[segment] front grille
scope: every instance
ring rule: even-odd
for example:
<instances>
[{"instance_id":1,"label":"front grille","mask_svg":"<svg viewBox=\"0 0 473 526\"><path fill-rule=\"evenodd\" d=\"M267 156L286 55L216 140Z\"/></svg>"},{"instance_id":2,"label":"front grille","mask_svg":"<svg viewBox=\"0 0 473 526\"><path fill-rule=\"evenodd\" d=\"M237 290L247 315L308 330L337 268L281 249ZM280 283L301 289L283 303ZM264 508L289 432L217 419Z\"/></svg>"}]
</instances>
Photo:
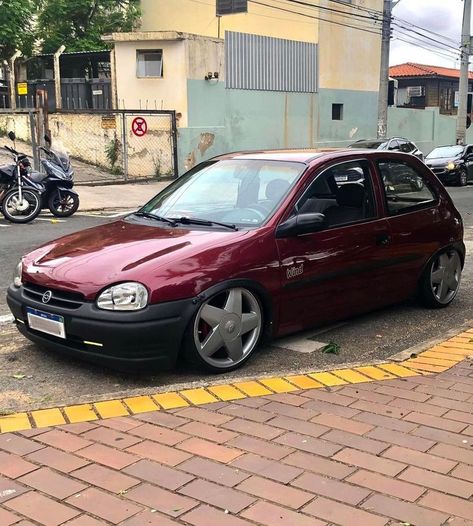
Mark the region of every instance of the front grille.
<instances>
[{"instance_id":1,"label":"front grille","mask_svg":"<svg viewBox=\"0 0 473 526\"><path fill-rule=\"evenodd\" d=\"M431 168L431 170L435 173L433 174L440 175L444 175L446 173L446 169L444 168Z\"/></svg>"},{"instance_id":2,"label":"front grille","mask_svg":"<svg viewBox=\"0 0 473 526\"><path fill-rule=\"evenodd\" d=\"M45 304L47 305L69 309L78 309L84 302L84 298L83 294L74 292L63 291L55 289L51 289L31 283L23 283L23 292L25 296L39 303L43 303L42 298L45 292L50 291L52 295L50 300Z\"/></svg>"}]
</instances>

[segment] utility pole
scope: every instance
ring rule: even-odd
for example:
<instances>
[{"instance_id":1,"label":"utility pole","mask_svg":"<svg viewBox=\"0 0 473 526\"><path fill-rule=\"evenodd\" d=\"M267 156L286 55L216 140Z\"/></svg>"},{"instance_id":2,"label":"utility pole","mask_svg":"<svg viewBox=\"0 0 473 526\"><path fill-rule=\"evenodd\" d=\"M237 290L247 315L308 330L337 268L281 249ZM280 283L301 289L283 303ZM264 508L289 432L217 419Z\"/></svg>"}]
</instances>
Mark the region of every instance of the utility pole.
<instances>
[{"instance_id":1,"label":"utility pole","mask_svg":"<svg viewBox=\"0 0 473 526\"><path fill-rule=\"evenodd\" d=\"M389 73L389 57L390 49L391 27L391 15L393 6L398 2L393 3L392 0L384 0L383 11L382 30L381 53L380 79L379 86L378 111L377 136L380 140L386 138L387 133L388 99Z\"/></svg>"},{"instance_id":2,"label":"utility pole","mask_svg":"<svg viewBox=\"0 0 473 526\"><path fill-rule=\"evenodd\" d=\"M471 18L472 0L464 0L464 8L462 29L461 42L461 65L459 91L459 102L457 118L456 135L456 140L457 144L465 144L466 134L467 105L468 99L468 79L470 47L470 36Z\"/></svg>"}]
</instances>

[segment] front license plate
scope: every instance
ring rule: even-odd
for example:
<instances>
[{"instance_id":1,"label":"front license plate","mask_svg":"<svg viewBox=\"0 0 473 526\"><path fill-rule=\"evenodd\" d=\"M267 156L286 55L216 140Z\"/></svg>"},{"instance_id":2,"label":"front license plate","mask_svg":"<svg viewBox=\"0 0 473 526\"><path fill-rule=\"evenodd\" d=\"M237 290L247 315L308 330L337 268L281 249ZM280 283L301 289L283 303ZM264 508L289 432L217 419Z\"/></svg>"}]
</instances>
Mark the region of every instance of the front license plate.
<instances>
[{"instance_id":1,"label":"front license plate","mask_svg":"<svg viewBox=\"0 0 473 526\"><path fill-rule=\"evenodd\" d=\"M344 175L345 176L336 176L337 183L338 182L344 182L348 181L348 176Z\"/></svg>"},{"instance_id":2,"label":"front license plate","mask_svg":"<svg viewBox=\"0 0 473 526\"><path fill-rule=\"evenodd\" d=\"M66 339L64 323L64 318L61 316L53 314L27 307L27 316L29 327L32 329L64 339Z\"/></svg>"}]
</instances>

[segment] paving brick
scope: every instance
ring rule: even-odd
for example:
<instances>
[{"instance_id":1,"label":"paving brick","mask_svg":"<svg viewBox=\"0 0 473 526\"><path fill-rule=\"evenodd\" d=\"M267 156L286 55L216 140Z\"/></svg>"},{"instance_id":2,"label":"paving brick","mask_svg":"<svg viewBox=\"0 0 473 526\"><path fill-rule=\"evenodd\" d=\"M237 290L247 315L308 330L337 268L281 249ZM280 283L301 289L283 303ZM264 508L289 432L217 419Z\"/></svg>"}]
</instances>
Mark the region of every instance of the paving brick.
<instances>
[{"instance_id":1,"label":"paving brick","mask_svg":"<svg viewBox=\"0 0 473 526\"><path fill-rule=\"evenodd\" d=\"M0 474L14 479L32 471L38 468L37 466L31 463L16 455L0 452Z\"/></svg>"},{"instance_id":2,"label":"paving brick","mask_svg":"<svg viewBox=\"0 0 473 526\"><path fill-rule=\"evenodd\" d=\"M92 485L97 486L113 493L118 493L140 483L140 481L136 479L106 467L95 464L92 464L73 472L71 475Z\"/></svg>"},{"instance_id":3,"label":"paving brick","mask_svg":"<svg viewBox=\"0 0 473 526\"><path fill-rule=\"evenodd\" d=\"M297 430L299 433L314 437L318 437L328 431L329 427L320 425L320 424L295 419L285 416L278 416L267 422L267 424L272 426L290 431Z\"/></svg>"},{"instance_id":4,"label":"paving brick","mask_svg":"<svg viewBox=\"0 0 473 526\"><path fill-rule=\"evenodd\" d=\"M17 524L20 519L20 517L6 510L0 508L0 524L3 526L9 526L13 524Z\"/></svg>"},{"instance_id":5,"label":"paving brick","mask_svg":"<svg viewBox=\"0 0 473 526\"><path fill-rule=\"evenodd\" d=\"M388 520L386 519L359 509L327 499L320 496L302 510L305 512L333 523L349 526L383 526L387 524Z\"/></svg>"},{"instance_id":6,"label":"paving brick","mask_svg":"<svg viewBox=\"0 0 473 526\"><path fill-rule=\"evenodd\" d=\"M441 430L435 428L424 426L420 426L411 432L412 434L435 441L453 445L455 446L468 448L471 447L471 440L465 442L466 437L459 434Z\"/></svg>"},{"instance_id":7,"label":"paving brick","mask_svg":"<svg viewBox=\"0 0 473 526\"><path fill-rule=\"evenodd\" d=\"M473 526L473 521L465 520L467 519L455 518L450 518L446 524L445 526Z\"/></svg>"},{"instance_id":8,"label":"paving brick","mask_svg":"<svg viewBox=\"0 0 473 526\"><path fill-rule=\"evenodd\" d=\"M448 515L429 510L413 503L408 503L382 495L374 495L362 504L362 507L389 517L402 521L418 525L441 526L448 519Z\"/></svg>"},{"instance_id":9,"label":"paving brick","mask_svg":"<svg viewBox=\"0 0 473 526\"><path fill-rule=\"evenodd\" d=\"M79 515L79 512L66 505L57 502L36 492L29 492L6 502L5 506L25 516L46 526L57 526Z\"/></svg>"},{"instance_id":10,"label":"paving brick","mask_svg":"<svg viewBox=\"0 0 473 526\"><path fill-rule=\"evenodd\" d=\"M268 502L259 501L240 515L261 525L270 526L325 526L326 523L298 512L286 509Z\"/></svg>"},{"instance_id":11,"label":"paving brick","mask_svg":"<svg viewBox=\"0 0 473 526\"><path fill-rule=\"evenodd\" d=\"M359 470L346 479L346 481L368 488L378 493L382 493L408 501L414 502L425 492L424 488L402 481L364 470Z\"/></svg>"},{"instance_id":12,"label":"paving brick","mask_svg":"<svg viewBox=\"0 0 473 526\"><path fill-rule=\"evenodd\" d=\"M80 493L67 499L66 502L88 513L96 516L113 523L117 524L134 515L143 509L124 499L119 498L96 488L90 488Z\"/></svg>"},{"instance_id":13,"label":"paving brick","mask_svg":"<svg viewBox=\"0 0 473 526\"><path fill-rule=\"evenodd\" d=\"M407 466L405 464L384 458L381 458L368 453L349 448L345 448L333 457L336 460L383 474L393 476L395 476L403 470Z\"/></svg>"},{"instance_id":14,"label":"paving brick","mask_svg":"<svg viewBox=\"0 0 473 526\"><path fill-rule=\"evenodd\" d=\"M179 431L156 425L149 424L145 424L141 426L133 428L130 433L139 437L161 443L169 446L173 446L183 441L189 437Z\"/></svg>"},{"instance_id":15,"label":"paving brick","mask_svg":"<svg viewBox=\"0 0 473 526\"><path fill-rule=\"evenodd\" d=\"M312 417L311 422L317 423L322 425L360 435L363 435L372 429L373 429L373 426L368 424L363 423L348 419L337 415L332 415L323 413L313 418Z\"/></svg>"},{"instance_id":16,"label":"paving brick","mask_svg":"<svg viewBox=\"0 0 473 526\"><path fill-rule=\"evenodd\" d=\"M139 457L101 444L94 444L78 452L79 455L92 461L117 469L121 469L139 460Z\"/></svg>"},{"instance_id":17,"label":"paving brick","mask_svg":"<svg viewBox=\"0 0 473 526\"><path fill-rule=\"evenodd\" d=\"M45 446L27 438L9 433L0 434L0 449L1 449L7 452L22 456L33 452L43 448Z\"/></svg>"},{"instance_id":18,"label":"paving brick","mask_svg":"<svg viewBox=\"0 0 473 526\"><path fill-rule=\"evenodd\" d=\"M433 441L398 431L394 433L390 430L379 427L367 433L366 437L386 442L387 443L409 448L424 452L431 448L436 443Z\"/></svg>"},{"instance_id":19,"label":"paving brick","mask_svg":"<svg viewBox=\"0 0 473 526\"><path fill-rule=\"evenodd\" d=\"M395 399L389 403L389 406L404 410L403 411L403 416L411 411L416 411L428 414L435 416L441 416L447 412L447 408L442 407L428 403L420 403L411 401L404 399Z\"/></svg>"},{"instance_id":20,"label":"paving brick","mask_svg":"<svg viewBox=\"0 0 473 526\"><path fill-rule=\"evenodd\" d=\"M338 430L334 430L325 434L321 437L322 439L364 451L376 454L378 454L387 448L388 444L382 442L343 431Z\"/></svg>"},{"instance_id":21,"label":"paving brick","mask_svg":"<svg viewBox=\"0 0 473 526\"><path fill-rule=\"evenodd\" d=\"M447 458L448 459L473 465L473 450L470 450L445 444L436 444L429 452L429 453L439 457Z\"/></svg>"},{"instance_id":22,"label":"paving brick","mask_svg":"<svg viewBox=\"0 0 473 526\"><path fill-rule=\"evenodd\" d=\"M436 471L440 473L448 473L457 464L453 461L437 457L433 455L397 446L392 446L382 454L383 457L403 462L407 464L428 469L432 471Z\"/></svg>"},{"instance_id":23,"label":"paving brick","mask_svg":"<svg viewBox=\"0 0 473 526\"><path fill-rule=\"evenodd\" d=\"M319 413L310 409L305 409L300 407L296 407L276 402L271 402L265 406L264 410L280 415L292 418L293 419L307 421L316 416Z\"/></svg>"},{"instance_id":24,"label":"paving brick","mask_svg":"<svg viewBox=\"0 0 473 526\"><path fill-rule=\"evenodd\" d=\"M227 443L227 446L231 446L239 449L248 452L263 456L272 459L279 460L286 456L293 451L293 449L284 447L273 442L269 442L247 436L240 436Z\"/></svg>"},{"instance_id":25,"label":"paving brick","mask_svg":"<svg viewBox=\"0 0 473 526\"><path fill-rule=\"evenodd\" d=\"M353 420L354 420L366 423L382 428L386 430L391 430L399 432L407 433L416 427L416 424L411 423L385 416L367 412L357 412L359 413L353 416ZM391 437L394 433L390 433Z\"/></svg>"},{"instance_id":26,"label":"paving brick","mask_svg":"<svg viewBox=\"0 0 473 526\"><path fill-rule=\"evenodd\" d=\"M61 425L61 431L65 431L71 433L80 435L81 434L91 430L95 429L99 426L93 423L87 422L80 422L74 423L69 424ZM76 521L78 519L73 519Z\"/></svg>"},{"instance_id":27,"label":"paving brick","mask_svg":"<svg viewBox=\"0 0 473 526\"><path fill-rule=\"evenodd\" d=\"M466 481L473 483L473 466L464 464L460 464L450 473L452 477L457 477Z\"/></svg>"},{"instance_id":28,"label":"paving brick","mask_svg":"<svg viewBox=\"0 0 473 526\"><path fill-rule=\"evenodd\" d=\"M177 445L178 448L187 452L224 463L229 463L243 453L231 446L237 445L231 441L225 446L201 439L193 437ZM240 436L233 440L239 440Z\"/></svg>"},{"instance_id":29,"label":"paving brick","mask_svg":"<svg viewBox=\"0 0 473 526\"><path fill-rule=\"evenodd\" d=\"M340 389L339 394L348 396L356 399L370 402L378 404L385 405L389 403L394 397L382 394L374 391L361 389L357 386L348 386Z\"/></svg>"},{"instance_id":30,"label":"paving brick","mask_svg":"<svg viewBox=\"0 0 473 526\"><path fill-rule=\"evenodd\" d=\"M250 475L241 471L238 466L234 464L226 466L209 460L197 457L194 457L179 465L179 469L192 474L198 477L206 479L225 486L232 487L249 477ZM233 462L238 462L238 458Z\"/></svg>"},{"instance_id":31,"label":"paving brick","mask_svg":"<svg viewBox=\"0 0 473 526\"><path fill-rule=\"evenodd\" d=\"M192 420L211 425L215 425L217 426L223 424L232 418L228 416L219 412L210 411L202 408L194 407L187 407L189 408L180 409L176 414L187 419Z\"/></svg>"},{"instance_id":32,"label":"paving brick","mask_svg":"<svg viewBox=\"0 0 473 526\"><path fill-rule=\"evenodd\" d=\"M85 448L93 443L89 441L70 433L65 432L58 429L54 429L46 433L39 435L36 439L43 443L47 444L50 446L69 452L73 452Z\"/></svg>"},{"instance_id":33,"label":"paving brick","mask_svg":"<svg viewBox=\"0 0 473 526\"><path fill-rule=\"evenodd\" d=\"M312 473L305 473L290 483L291 485L310 491L312 494L330 497L348 504L356 505L370 495L371 491L357 487L347 483L325 477Z\"/></svg>"},{"instance_id":34,"label":"paving brick","mask_svg":"<svg viewBox=\"0 0 473 526\"><path fill-rule=\"evenodd\" d=\"M29 490L29 489L24 486L17 483L7 478L0 476L0 504L10 499L18 496L24 493Z\"/></svg>"},{"instance_id":35,"label":"paving brick","mask_svg":"<svg viewBox=\"0 0 473 526\"><path fill-rule=\"evenodd\" d=\"M249 420L245 420L240 418L236 418L222 425L226 429L249 435L268 440L270 440L282 434L285 431L271 426Z\"/></svg>"},{"instance_id":36,"label":"paving brick","mask_svg":"<svg viewBox=\"0 0 473 526\"><path fill-rule=\"evenodd\" d=\"M173 517L177 517L196 506L199 503L193 499L180 495L175 492L168 491L152 485L145 483L128 491L125 497L146 506Z\"/></svg>"},{"instance_id":37,"label":"paving brick","mask_svg":"<svg viewBox=\"0 0 473 526\"><path fill-rule=\"evenodd\" d=\"M454 433L461 432L467 425L466 423L451 420L450 421L446 415L439 417L416 412L412 412L404 417L404 420L411 422L449 431L456 432Z\"/></svg>"},{"instance_id":38,"label":"paving brick","mask_svg":"<svg viewBox=\"0 0 473 526\"><path fill-rule=\"evenodd\" d=\"M191 422L186 424L179 428L179 430L189 435L195 436L218 443L223 443L236 437L237 433L233 432L217 427L200 422Z\"/></svg>"},{"instance_id":39,"label":"paving brick","mask_svg":"<svg viewBox=\"0 0 473 526\"><path fill-rule=\"evenodd\" d=\"M194 477L185 473L149 460L140 460L134 464L123 469L123 472L141 480L155 484L167 489L174 490L191 481Z\"/></svg>"},{"instance_id":40,"label":"paving brick","mask_svg":"<svg viewBox=\"0 0 473 526\"><path fill-rule=\"evenodd\" d=\"M42 465L48 466L62 472L66 473L81 468L89 463L88 461L73 454L67 453L51 447L47 447L28 455L27 459Z\"/></svg>"},{"instance_id":41,"label":"paving brick","mask_svg":"<svg viewBox=\"0 0 473 526\"><path fill-rule=\"evenodd\" d=\"M302 407L306 409L310 409L318 413L324 413L332 415L336 415L341 416L346 418L350 418L359 413L360 411L346 406L333 404L322 400L312 400L305 403Z\"/></svg>"},{"instance_id":42,"label":"paving brick","mask_svg":"<svg viewBox=\"0 0 473 526\"><path fill-rule=\"evenodd\" d=\"M118 431L127 432L136 427L137 427L143 423L136 419L128 417L117 417L113 418L110 418L97 422L97 425L114 429Z\"/></svg>"},{"instance_id":43,"label":"paving brick","mask_svg":"<svg viewBox=\"0 0 473 526\"><path fill-rule=\"evenodd\" d=\"M115 430L100 426L81 435L84 438L95 442L99 442L115 448L122 449L129 447L141 441L141 439Z\"/></svg>"},{"instance_id":44,"label":"paving brick","mask_svg":"<svg viewBox=\"0 0 473 526\"><path fill-rule=\"evenodd\" d=\"M175 521L155 512L155 510L146 510L142 512L121 523L120 526L179 526L182 524Z\"/></svg>"},{"instance_id":45,"label":"paving brick","mask_svg":"<svg viewBox=\"0 0 473 526\"><path fill-rule=\"evenodd\" d=\"M310 399L306 397L299 394L293 393L277 393L267 397L270 402L278 402L280 403L298 407L309 401ZM302 390L301 393L305 393Z\"/></svg>"},{"instance_id":46,"label":"paving brick","mask_svg":"<svg viewBox=\"0 0 473 526\"><path fill-rule=\"evenodd\" d=\"M126 451L140 456L152 460L171 466L174 466L190 458L191 455L175 448L147 440L143 441L127 449Z\"/></svg>"},{"instance_id":47,"label":"paving brick","mask_svg":"<svg viewBox=\"0 0 473 526\"><path fill-rule=\"evenodd\" d=\"M333 404L344 406L348 406L358 399L351 396L347 396L340 394L336 389L332 388L326 388L324 389L315 389L305 392L305 395L310 398L327 402Z\"/></svg>"},{"instance_id":48,"label":"paving brick","mask_svg":"<svg viewBox=\"0 0 473 526\"><path fill-rule=\"evenodd\" d=\"M468 393L457 391L450 389L443 389L437 384L429 386L427 385L422 385L416 388L416 392L426 393L430 395L447 399L459 401L464 401L468 399L470 395Z\"/></svg>"},{"instance_id":49,"label":"paving brick","mask_svg":"<svg viewBox=\"0 0 473 526\"><path fill-rule=\"evenodd\" d=\"M264 397L255 397L253 398L247 398L239 400L235 400L234 402L235 404L247 407L256 408L260 408L270 402Z\"/></svg>"},{"instance_id":50,"label":"paving brick","mask_svg":"<svg viewBox=\"0 0 473 526\"><path fill-rule=\"evenodd\" d=\"M48 468L43 467L18 479L22 483L58 499L62 500L73 494L81 491L87 488L87 486L63 475L58 474Z\"/></svg>"},{"instance_id":51,"label":"paving brick","mask_svg":"<svg viewBox=\"0 0 473 526\"><path fill-rule=\"evenodd\" d=\"M81 515L71 521L66 523L64 526L107 526L107 523L104 522L96 519L87 515Z\"/></svg>"},{"instance_id":52,"label":"paving brick","mask_svg":"<svg viewBox=\"0 0 473 526\"><path fill-rule=\"evenodd\" d=\"M27 429L16 432L16 435L23 436L27 438L32 438L46 432L50 430L51 429L47 427L45 428Z\"/></svg>"},{"instance_id":53,"label":"paving brick","mask_svg":"<svg viewBox=\"0 0 473 526\"><path fill-rule=\"evenodd\" d=\"M473 403L467 401L467 402L458 401L439 397L438 396L434 396L429 400L429 404L440 407L444 409L455 409L463 412L467 412L473 413Z\"/></svg>"},{"instance_id":54,"label":"paving brick","mask_svg":"<svg viewBox=\"0 0 473 526\"><path fill-rule=\"evenodd\" d=\"M470 498L473 494L473 484L465 481L456 479L452 476L448 476L411 466L399 475L400 479L404 480L443 492L448 494L466 498Z\"/></svg>"},{"instance_id":55,"label":"paving brick","mask_svg":"<svg viewBox=\"0 0 473 526\"><path fill-rule=\"evenodd\" d=\"M173 429L188 422L188 419L178 416L172 414L168 411L154 411L156 412L147 413L136 415L133 418L137 420L169 428L169 429Z\"/></svg>"},{"instance_id":56,"label":"paving brick","mask_svg":"<svg viewBox=\"0 0 473 526\"><path fill-rule=\"evenodd\" d=\"M387 416L394 418L400 418L407 414L408 410L397 408L392 405L382 404L377 403L363 400L360 400L353 403L350 407L362 411L373 412L371 413Z\"/></svg>"},{"instance_id":57,"label":"paving brick","mask_svg":"<svg viewBox=\"0 0 473 526\"><path fill-rule=\"evenodd\" d=\"M285 465L279 462L262 457L251 453L247 453L239 457L228 466L233 468L233 466L239 470L244 470L261 476L262 477L281 482L286 484L295 478L303 472L302 469L291 466Z\"/></svg>"},{"instance_id":58,"label":"paving brick","mask_svg":"<svg viewBox=\"0 0 473 526\"><path fill-rule=\"evenodd\" d=\"M267 412L262 409L255 408L249 407L245 407L240 404L235 403L220 409L218 413L223 413L229 416L244 418L244 419L262 423L267 421L274 417L274 413ZM253 401L258 399L247 399ZM246 400L242 400L238 402L242 402Z\"/></svg>"},{"instance_id":59,"label":"paving brick","mask_svg":"<svg viewBox=\"0 0 473 526\"><path fill-rule=\"evenodd\" d=\"M425 496L420 499L419 504L456 517L460 517L471 520L473 516L473 502L468 501L460 498L433 491L429 491Z\"/></svg>"},{"instance_id":60,"label":"paving brick","mask_svg":"<svg viewBox=\"0 0 473 526\"><path fill-rule=\"evenodd\" d=\"M223 509L227 509L233 513L237 513L257 500L250 496L231 488L200 479L197 479L179 490L180 493L198 500L215 506Z\"/></svg>"},{"instance_id":61,"label":"paving brick","mask_svg":"<svg viewBox=\"0 0 473 526\"><path fill-rule=\"evenodd\" d=\"M355 471L357 469L332 460L328 460L318 456L300 452L296 452L289 455L283 459L283 462L293 466L332 477L338 479L343 479Z\"/></svg>"},{"instance_id":62,"label":"paving brick","mask_svg":"<svg viewBox=\"0 0 473 526\"><path fill-rule=\"evenodd\" d=\"M326 457L330 457L342 449L342 446L338 445L319 439L305 435L290 432L279 437L274 441L280 444L311 453Z\"/></svg>"},{"instance_id":63,"label":"paving brick","mask_svg":"<svg viewBox=\"0 0 473 526\"><path fill-rule=\"evenodd\" d=\"M214 525L223 526L253 526L249 522L237 517L206 505L202 505L183 516L182 519L194 526L210 526ZM160 524L156 523L156 526L161 526ZM136 526L141 526L140 524L136 524ZM162 526L166 526L164 523Z\"/></svg>"},{"instance_id":64,"label":"paving brick","mask_svg":"<svg viewBox=\"0 0 473 526\"><path fill-rule=\"evenodd\" d=\"M384 394L392 397L393 398L401 398L422 403L426 401L430 398L429 394L422 393L418 391L414 391L409 389L404 389L395 387L391 385L384 385L380 384L376 389L376 393Z\"/></svg>"},{"instance_id":65,"label":"paving brick","mask_svg":"<svg viewBox=\"0 0 473 526\"><path fill-rule=\"evenodd\" d=\"M470 425L462 431L462 434L469 436L473 436L473 426L471 425Z\"/></svg>"}]
</instances>

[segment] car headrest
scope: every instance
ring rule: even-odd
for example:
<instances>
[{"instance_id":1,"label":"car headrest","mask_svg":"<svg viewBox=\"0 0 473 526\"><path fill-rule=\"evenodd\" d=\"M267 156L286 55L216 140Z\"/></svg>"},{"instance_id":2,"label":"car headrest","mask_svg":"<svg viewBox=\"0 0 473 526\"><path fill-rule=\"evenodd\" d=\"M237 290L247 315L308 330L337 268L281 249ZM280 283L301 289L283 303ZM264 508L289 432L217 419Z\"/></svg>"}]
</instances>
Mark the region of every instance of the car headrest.
<instances>
[{"instance_id":1,"label":"car headrest","mask_svg":"<svg viewBox=\"0 0 473 526\"><path fill-rule=\"evenodd\" d=\"M358 183L351 183L342 185L338 190L336 196L337 204L340 206L356 207L358 208L363 206L363 202L365 194L364 186Z\"/></svg>"},{"instance_id":2,"label":"car headrest","mask_svg":"<svg viewBox=\"0 0 473 526\"><path fill-rule=\"evenodd\" d=\"M265 194L266 198L272 201L276 201L280 199L286 192L290 186L289 182L283 179L274 179L268 183L265 190Z\"/></svg>"}]
</instances>

